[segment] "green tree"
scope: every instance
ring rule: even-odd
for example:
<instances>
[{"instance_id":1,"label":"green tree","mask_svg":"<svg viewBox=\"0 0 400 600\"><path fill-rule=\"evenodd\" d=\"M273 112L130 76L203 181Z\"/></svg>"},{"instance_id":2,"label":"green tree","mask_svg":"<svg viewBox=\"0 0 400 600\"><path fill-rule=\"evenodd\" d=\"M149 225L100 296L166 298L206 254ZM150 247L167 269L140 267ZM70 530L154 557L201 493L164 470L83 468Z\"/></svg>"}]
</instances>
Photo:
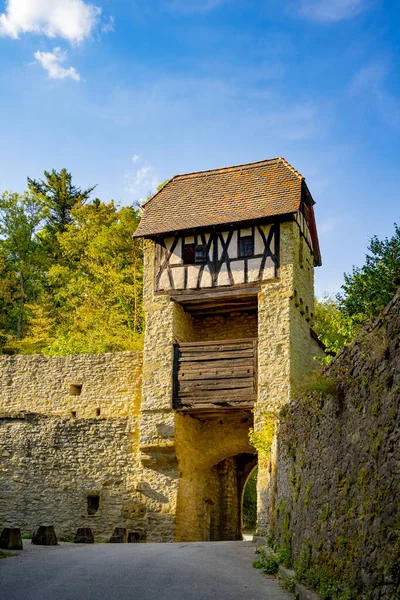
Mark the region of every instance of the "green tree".
<instances>
[{"instance_id":1,"label":"green tree","mask_svg":"<svg viewBox=\"0 0 400 600\"><path fill-rule=\"evenodd\" d=\"M5 192L0 197L0 274L1 278L0 297L0 305L2 309L1 325L3 332L3 342L14 339L21 340L27 321L27 306L37 295L41 288L46 261L38 233L44 218L44 211L43 204L36 194L27 192L23 195Z\"/></svg>"},{"instance_id":2,"label":"green tree","mask_svg":"<svg viewBox=\"0 0 400 600\"><path fill-rule=\"evenodd\" d=\"M76 207L82 206L88 199L95 186L82 190L72 184L72 175L64 167L59 173L53 169L51 172L44 171L45 180L38 180L27 178L29 190L37 195L42 196L47 209L46 227L50 233L54 235L64 232L66 228L72 221L71 211Z\"/></svg>"},{"instance_id":3,"label":"green tree","mask_svg":"<svg viewBox=\"0 0 400 600\"><path fill-rule=\"evenodd\" d=\"M391 299L400 285L400 227L395 223L395 234L389 239L379 240L375 235L369 244L364 267L353 267L352 273L344 273L345 283L342 287L344 293L338 296L340 308L343 312L350 316L357 322L362 324L374 317L382 310Z\"/></svg>"},{"instance_id":4,"label":"green tree","mask_svg":"<svg viewBox=\"0 0 400 600\"><path fill-rule=\"evenodd\" d=\"M337 300L331 297L326 295L322 300L315 299L315 322L314 329L320 339L326 347L327 352L332 355L336 354L345 346L350 344L359 332L360 326L354 318L341 309Z\"/></svg>"},{"instance_id":5,"label":"green tree","mask_svg":"<svg viewBox=\"0 0 400 600\"><path fill-rule=\"evenodd\" d=\"M100 353L110 351L139 349L142 342L143 319L142 308L142 247L140 241L132 241L132 235L140 220L139 212L131 207L117 208L112 201L106 205L97 199L89 204L76 206L71 212L71 223L57 236L60 252L60 260L52 265L48 273L48 289L52 290L51 294L43 294L33 311L36 315L32 322L30 331L25 343L28 352L35 344L46 354ZM46 338L50 341L44 346Z\"/></svg>"}]
</instances>

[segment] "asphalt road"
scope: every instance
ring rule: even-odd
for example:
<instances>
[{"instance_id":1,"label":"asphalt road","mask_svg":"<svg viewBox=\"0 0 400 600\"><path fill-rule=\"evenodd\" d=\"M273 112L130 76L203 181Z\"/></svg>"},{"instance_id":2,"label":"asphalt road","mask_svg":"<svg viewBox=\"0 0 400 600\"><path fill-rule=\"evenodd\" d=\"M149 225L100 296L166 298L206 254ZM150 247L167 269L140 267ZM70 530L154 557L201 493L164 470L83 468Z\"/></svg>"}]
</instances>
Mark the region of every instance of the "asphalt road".
<instances>
[{"instance_id":1,"label":"asphalt road","mask_svg":"<svg viewBox=\"0 0 400 600\"><path fill-rule=\"evenodd\" d=\"M275 579L267 577L251 566L254 556L254 547L251 542L229 542L158 544L110 544L78 545L62 543L56 547L33 546L29 541L24 541L24 550L18 556L0 560L0 600L176 600L293 600L293 595L281 589Z\"/></svg>"}]
</instances>

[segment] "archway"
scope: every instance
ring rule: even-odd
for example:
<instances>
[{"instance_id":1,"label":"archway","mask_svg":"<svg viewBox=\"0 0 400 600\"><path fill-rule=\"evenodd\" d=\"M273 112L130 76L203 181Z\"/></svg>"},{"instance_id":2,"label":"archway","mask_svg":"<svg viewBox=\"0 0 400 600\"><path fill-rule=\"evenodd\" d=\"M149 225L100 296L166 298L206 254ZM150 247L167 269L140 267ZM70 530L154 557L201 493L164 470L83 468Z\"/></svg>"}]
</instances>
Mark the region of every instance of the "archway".
<instances>
[{"instance_id":1,"label":"archway","mask_svg":"<svg viewBox=\"0 0 400 600\"><path fill-rule=\"evenodd\" d=\"M258 465L257 463L248 475L245 483L243 489L241 501L242 514L241 523L242 534L245 535L245 534L249 535L254 534L257 528L257 487Z\"/></svg>"},{"instance_id":2,"label":"archway","mask_svg":"<svg viewBox=\"0 0 400 600\"><path fill-rule=\"evenodd\" d=\"M224 459L212 467L209 487L210 501L210 541L242 540L243 500L245 487L251 473L257 465L257 456L246 452Z\"/></svg>"}]
</instances>

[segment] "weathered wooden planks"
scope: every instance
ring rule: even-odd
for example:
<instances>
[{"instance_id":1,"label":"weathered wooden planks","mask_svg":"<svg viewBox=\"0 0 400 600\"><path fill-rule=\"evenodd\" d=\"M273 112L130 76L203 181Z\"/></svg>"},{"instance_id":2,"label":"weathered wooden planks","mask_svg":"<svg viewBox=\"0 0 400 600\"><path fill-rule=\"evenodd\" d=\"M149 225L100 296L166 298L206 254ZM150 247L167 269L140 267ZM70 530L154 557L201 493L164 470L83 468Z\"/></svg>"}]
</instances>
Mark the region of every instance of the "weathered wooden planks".
<instances>
[{"instance_id":1,"label":"weathered wooden planks","mask_svg":"<svg viewBox=\"0 0 400 600\"><path fill-rule=\"evenodd\" d=\"M257 353L256 340L251 339L231 340L224 341L187 343L175 346L174 377L174 407L178 409L193 408L206 405L220 407L222 404L232 408L238 408L252 406L256 396L256 359Z\"/></svg>"}]
</instances>

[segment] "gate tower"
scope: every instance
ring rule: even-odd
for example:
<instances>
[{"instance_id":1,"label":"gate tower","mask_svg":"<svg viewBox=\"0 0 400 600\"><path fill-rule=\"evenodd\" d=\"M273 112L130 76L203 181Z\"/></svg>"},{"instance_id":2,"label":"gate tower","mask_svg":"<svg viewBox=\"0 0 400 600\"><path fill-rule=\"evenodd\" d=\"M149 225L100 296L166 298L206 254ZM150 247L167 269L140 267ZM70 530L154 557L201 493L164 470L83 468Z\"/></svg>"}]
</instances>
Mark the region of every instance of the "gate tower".
<instances>
[{"instance_id":1,"label":"gate tower","mask_svg":"<svg viewBox=\"0 0 400 600\"><path fill-rule=\"evenodd\" d=\"M241 494L247 478L257 461L255 450L249 443L249 427L262 431L268 413L289 401L293 384L309 370L316 343L312 330L314 306L314 267L322 264L313 209L314 202L303 177L282 157L243 165L175 176L143 205L143 215L135 236L145 238L144 307L146 318L143 375L142 418L140 432L140 446L143 475L141 490L149 499L149 534L167 541L239 539ZM269 512L274 501L274 466L271 460L259 463L258 489L258 529L267 529Z\"/></svg>"}]
</instances>

